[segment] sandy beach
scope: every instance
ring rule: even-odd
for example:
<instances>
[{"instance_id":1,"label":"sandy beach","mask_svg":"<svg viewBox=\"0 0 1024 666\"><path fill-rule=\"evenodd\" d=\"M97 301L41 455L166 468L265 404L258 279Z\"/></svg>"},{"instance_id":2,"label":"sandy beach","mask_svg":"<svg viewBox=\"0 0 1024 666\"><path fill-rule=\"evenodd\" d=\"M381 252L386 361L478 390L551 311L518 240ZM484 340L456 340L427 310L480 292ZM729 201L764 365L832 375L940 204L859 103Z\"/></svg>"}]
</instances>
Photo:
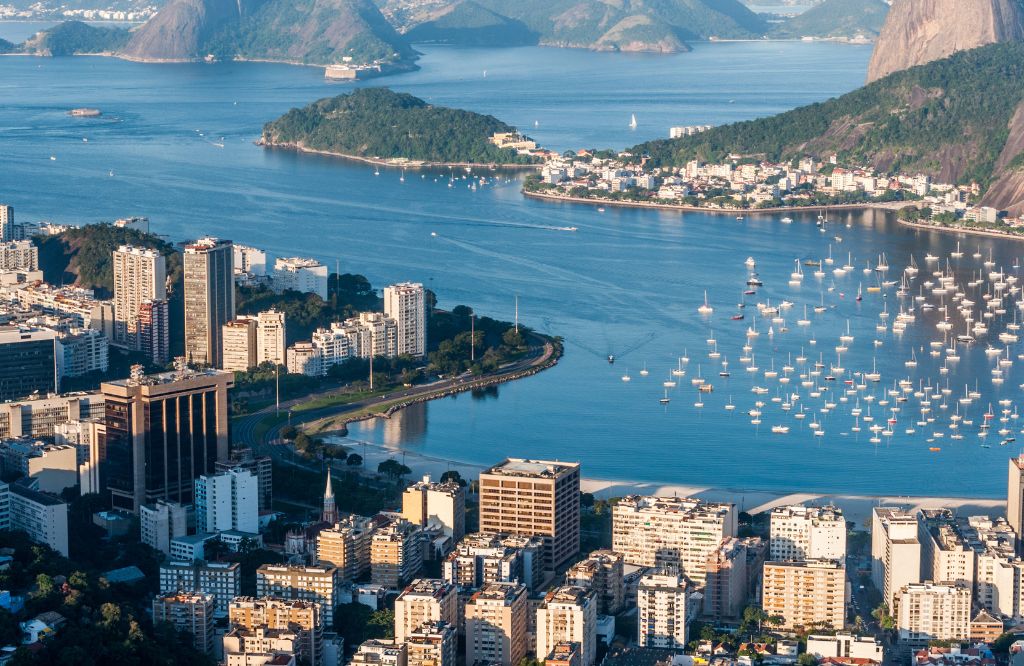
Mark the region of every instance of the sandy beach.
<instances>
[{"instance_id":1,"label":"sandy beach","mask_svg":"<svg viewBox=\"0 0 1024 666\"><path fill-rule=\"evenodd\" d=\"M759 513L780 506L804 503L830 503L842 508L848 520L863 528L870 519L872 507L882 505L898 505L914 510L922 508L950 508L962 515L982 515L999 516L1005 513L1006 500L985 498L871 496L858 495L748 491L692 485L678 485L616 480L604 480L584 477L581 489L600 498L620 497L631 494L695 497L709 501L735 503L741 510L751 513ZM467 480L475 478L486 466L401 450L350 438L333 437L329 439L363 456L366 469L375 469L378 463L390 458L396 458L412 469L412 478L429 475L436 479L447 470L456 470Z\"/></svg>"}]
</instances>

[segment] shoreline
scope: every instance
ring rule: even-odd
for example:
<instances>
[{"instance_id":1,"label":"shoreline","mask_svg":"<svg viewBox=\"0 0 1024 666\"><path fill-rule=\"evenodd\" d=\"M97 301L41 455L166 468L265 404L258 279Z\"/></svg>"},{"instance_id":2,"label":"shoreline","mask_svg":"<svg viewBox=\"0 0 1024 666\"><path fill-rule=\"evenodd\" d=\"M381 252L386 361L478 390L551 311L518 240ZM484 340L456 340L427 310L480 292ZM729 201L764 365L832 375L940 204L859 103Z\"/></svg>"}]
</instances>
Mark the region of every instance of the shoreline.
<instances>
[{"instance_id":1,"label":"shoreline","mask_svg":"<svg viewBox=\"0 0 1024 666\"><path fill-rule=\"evenodd\" d=\"M952 227L943 225L923 223L897 219L898 223L904 226L915 229L945 233L980 236L1017 241L1024 241L1024 234L1015 234L983 229L975 229L960 227Z\"/></svg>"},{"instance_id":2,"label":"shoreline","mask_svg":"<svg viewBox=\"0 0 1024 666\"><path fill-rule=\"evenodd\" d=\"M675 210L685 212L696 212L726 215L743 215L772 214L780 212L812 212L818 210L864 210L875 209L893 211L911 204L913 202L879 202L848 204L836 204L809 206L783 206L767 208L714 208L681 204L667 204L640 202L617 201L601 199L558 195L522 190L524 197L547 201L561 201L576 204L586 204L594 206L611 206L629 208Z\"/></svg>"},{"instance_id":3,"label":"shoreline","mask_svg":"<svg viewBox=\"0 0 1024 666\"><path fill-rule=\"evenodd\" d=\"M679 484L584 477L581 481L581 491L593 494L601 500L633 494L692 497L714 502L734 502L738 509L752 514L767 511L778 506L811 502L834 504L844 511L845 519L863 528L866 520L870 518L872 507L882 505L903 505L915 510L922 508L947 508L965 512L995 516L1004 515L1006 500L997 498L873 495L807 492L779 490L747 490L688 484ZM491 465L459 461L334 434L328 435L346 448L363 456L365 469L375 469L378 463L393 457L413 469L410 479L429 474L438 479L447 470L457 470L468 482Z\"/></svg>"},{"instance_id":4,"label":"shoreline","mask_svg":"<svg viewBox=\"0 0 1024 666\"><path fill-rule=\"evenodd\" d=\"M359 156L331 151L313 149L296 143L289 143L267 142L261 137L255 144L267 149L291 150L298 153L311 154L335 158L378 166L394 168L402 168L416 170L438 168L476 168L496 170L512 170L517 171L542 169L542 164L511 164L459 162L434 162L422 160L409 160L405 158L383 158Z\"/></svg>"}]
</instances>

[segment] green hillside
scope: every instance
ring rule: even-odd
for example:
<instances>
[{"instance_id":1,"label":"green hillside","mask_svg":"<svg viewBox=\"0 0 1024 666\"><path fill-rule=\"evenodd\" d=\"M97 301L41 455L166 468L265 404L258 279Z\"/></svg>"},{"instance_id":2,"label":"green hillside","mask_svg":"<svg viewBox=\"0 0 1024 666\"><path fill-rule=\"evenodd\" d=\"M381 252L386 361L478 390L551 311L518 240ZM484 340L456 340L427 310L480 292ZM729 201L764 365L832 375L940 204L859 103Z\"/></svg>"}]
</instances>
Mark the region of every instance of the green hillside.
<instances>
[{"instance_id":1,"label":"green hillside","mask_svg":"<svg viewBox=\"0 0 1024 666\"><path fill-rule=\"evenodd\" d=\"M721 160L730 153L781 160L808 154L823 156L836 152L844 163L869 164L884 170L927 173L947 181L990 183L996 174L996 166L1009 136L1011 119L1024 96L1024 43L1007 43L983 47L894 74L838 98L803 107L776 116L719 127L693 137L644 143L632 149L635 154L646 153L662 165L681 165L692 159Z\"/></svg>"},{"instance_id":2,"label":"green hillside","mask_svg":"<svg viewBox=\"0 0 1024 666\"><path fill-rule=\"evenodd\" d=\"M80 21L65 21L50 29L38 33L23 44L22 51L42 55L63 56L81 54L112 53L124 47L130 38L130 32L124 28L95 27Z\"/></svg>"},{"instance_id":3,"label":"green hillside","mask_svg":"<svg viewBox=\"0 0 1024 666\"><path fill-rule=\"evenodd\" d=\"M852 37L860 34L870 37L877 37L884 23L890 6L881 0L824 0L826 1L786 21L771 31L771 36L779 38L799 38L807 36L820 37Z\"/></svg>"},{"instance_id":4,"label":"green hillside","mask_svg":"<svg viewBox=\"0 0 1024 666\"><path fill-rule=\"evenodd\" d=\"M301 109L294 109L264 127L262 141L264 145L293 146L351 156L387 159L396 158L434 162L496 163L509 164L530 162L531 158L520 156L509 150L500 150L487 140L495 132L510 132L513 128L491 116L431 105L421 99L384 88L363 88L346 95L323 99Z\"/></svg>"},{"instance_id":5,"label":"green hillside","mask_svg":"<svg viewBox=\"0 0 1024 666\"><path fill-rule=\"evenodd\" d=\"M412 43L426 42L456 44L471 46L512 46L537 44L540 36L527 28L521 21L509 18L482 6L473 0L467 0L454 6L442 15L414 26L404 35Z\"/></svg>"}]
</instances>

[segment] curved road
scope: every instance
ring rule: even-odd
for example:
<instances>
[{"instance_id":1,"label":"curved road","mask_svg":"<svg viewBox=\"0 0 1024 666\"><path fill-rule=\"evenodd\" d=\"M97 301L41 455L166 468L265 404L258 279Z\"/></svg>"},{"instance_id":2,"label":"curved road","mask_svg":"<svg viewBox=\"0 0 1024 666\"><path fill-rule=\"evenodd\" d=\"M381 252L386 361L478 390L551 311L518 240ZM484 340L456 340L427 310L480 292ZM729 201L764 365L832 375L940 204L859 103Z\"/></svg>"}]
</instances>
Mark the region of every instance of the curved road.
<instances>
[{"instance_id":1,"label":"curved road","mask_svg":"<svg viewBox=\"0 0 1024 666\"><path fill-rule=\"evenodd\" d=\"M380 405L397 404L447 395L454 391L464 391L511 380L526 371L545 368L551 361L556 349L550 339L530 333L531 344L527 355L494 373L473 377L466 375L402 389L379 396L343 405L337 405L291 413L290 424L296 425ZM246 446L275 457L277 447L268 446L280 438L280 432L288 422L273 424L261 438L256 435L257 426L275 413L275 406L271 405L251 414L235 418L232 423L232 439L236 446ZM282 402L280 407L282 414L299 404L336 394L338 389L327 391Z\"/></svg>"}]
</instances>

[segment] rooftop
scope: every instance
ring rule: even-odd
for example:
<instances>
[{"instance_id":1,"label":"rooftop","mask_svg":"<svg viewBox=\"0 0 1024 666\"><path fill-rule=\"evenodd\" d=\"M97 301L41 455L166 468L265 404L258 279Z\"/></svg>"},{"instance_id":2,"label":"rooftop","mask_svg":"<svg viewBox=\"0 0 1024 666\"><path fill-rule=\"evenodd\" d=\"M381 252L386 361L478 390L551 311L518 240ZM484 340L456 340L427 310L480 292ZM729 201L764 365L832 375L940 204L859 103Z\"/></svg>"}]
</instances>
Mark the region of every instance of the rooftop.
<instances>
[{"instance_id":1,"label":"rooftop","mask_svg":"<svg viewBox=\"0 0 1024 666\"><path fill-rule=\"evenodd\" d=\"M402 598L409 596L427 596L439 599L444 597L453 591L454 586L439 579L419 578L410 583L399 596Z\"/></svg>"},{"instance_id":2,"label":"rooftop","mask_svg":"<svg viewBox=\"0 0 1024 666\"><path fill-rule=\"evenodd\" d=\"M471 603L480 600L502 601L507 604L511 602L519 596L525 594L525 587L519 583L501 582L492 582L487 584L480 590L473 594Z\"/></svg>"},{"instance_id":3,"label":"rooftop","mask_svg":"<svg viewBox=\"0 0 1024 666\"><path fill-rule=\"evenodd\" d=\"M554 461L533 460L510 458L484 471L484 474L507 476L552 478L579 469L579 463L566 463Z\"/></svg>"},{"instance_id":4,"label":"rooftop","mask_svg":"<svg viewBox=\"0 0 1024 666\"><path fill-rule=\"evenodd\" d=\"M28 487L20 483L16 482L9 485L10 493L14 494L40 505L53 507L62 506L66 506L65 502L55 495L38 491Z\"/></svg>"}]
</instances>

